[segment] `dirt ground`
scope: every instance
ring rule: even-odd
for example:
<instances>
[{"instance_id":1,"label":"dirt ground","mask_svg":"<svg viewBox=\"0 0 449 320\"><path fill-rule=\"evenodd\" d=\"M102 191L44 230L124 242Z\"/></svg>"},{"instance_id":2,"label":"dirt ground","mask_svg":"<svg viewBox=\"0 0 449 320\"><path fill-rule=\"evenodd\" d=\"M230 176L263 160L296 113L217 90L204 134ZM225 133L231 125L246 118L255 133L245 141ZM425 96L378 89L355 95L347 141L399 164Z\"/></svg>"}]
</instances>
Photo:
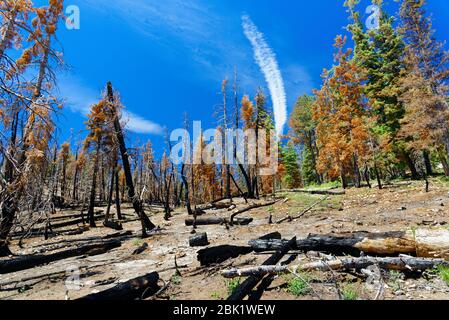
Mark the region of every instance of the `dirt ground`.
<instances>
[{"instance_id":1,"label":"dirt ground","mask_svg":"<svg viewBox=\"0 0 449 320\"><path fill-rule=\"evenodd\" d=\"M122 246L102 255L86 257L74 257L24 271L0 275L0 299L58 300L73 299L95 292L104 290L121 282L155 271L159 272L161 287L168 284L167 289L159 295L158 299L194 300L201 299L225 299L241 279L227 280L220 275L221 270L229 267L258 265L268 258L267 254L248 254L227 261L217 266L200 267L197 257L198 248L190 248L188 242L192 229L183 225L188 213L178 208L170 221L164 221L162 212L153 214L150 219L161 228L144 241L138 237L140 224L137 220L124 223L124 229L133 231L133 235L122 239ZM332 196L298 220L281 224L267 224L271 213L274 221L286 216L300 213L324 196L298 193L281 194L288 201L280 201L273 206L264 207L246 212L241 217L253 217L255 221L248 226L227 227L219 225L198 227L197 232L207 232L211 246L227 244L234 245L247 245L248 241L276 231L280 232L285 239L307 237L310 233L319 234L359 231L381 232L388 231L405 231L411 228L447 228L449 213L449 184L434 178L431 184L430 193L425 193L423 182L399 183L388 186L383 190L365 188L348 190L345 196ZM406 277L401 273L383 272L381 279L360 277L360 275L345 273L314 272L295 276L275 276L264 291L254 294L253 298L270 299L373 299L406 300L449 299L449 286L437 273L428 272L418 277ZM111 234L116 231L101 227L87 230L82 235L54 237L46 241L41 237L26 239L20 249L15 242L12 247L14 254L52 253L52 246L67 240L75 242ZM285 255L283 262L295 265L313 260L313 254ZM231 214L226 210L209 210L206 215L227 217ZM72 285L70 271L80 272L79 288ZM131 253L145 242L149 244L148 249L137 256ZM175 276L175 257L182 276ZM129 216L133 216L133 210L129 207L122 210ZM237 199L238 208L246 207L242 199ZM63 211L59 215L73 214L78 212Z\"/></svg>"}]
</instances>

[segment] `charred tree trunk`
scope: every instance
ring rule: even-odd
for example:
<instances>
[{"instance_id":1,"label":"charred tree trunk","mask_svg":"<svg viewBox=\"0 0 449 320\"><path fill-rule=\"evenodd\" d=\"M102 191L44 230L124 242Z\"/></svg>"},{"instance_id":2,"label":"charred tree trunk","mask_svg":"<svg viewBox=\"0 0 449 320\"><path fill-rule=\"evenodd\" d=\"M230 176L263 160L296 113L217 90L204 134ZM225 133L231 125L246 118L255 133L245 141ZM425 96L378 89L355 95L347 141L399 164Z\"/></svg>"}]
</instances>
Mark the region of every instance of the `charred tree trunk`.
<instances>
[{"instance_id":1,"label":"charred tree trunk","mask_svg":"<svg viewBox=\"0 0 449 320\"><path fill-rule=\"evenodd\" d=\"M119 145L120 151L122 157L123 169L125 173L126 185L127 183L128 196L132 202L135 211L141 221L142 229L142 236L147 238L147 230L152 230L156 228L156 227L150 220L144 211L140 200L135 193L134 184L132 178L132 174L129 159L122 128L119 119L117 112L114 105L114 97L113 93L112 84L109 82L107 85L107 90L109 102L112 106L112 111L114 119L114 125L115 131Z\"/></svg>"},{"instance_id":2,"label":"charred tree trunk","mask_svg":"<svg viewBox=\"0 0 449 320\"><path fill-rule=\"evenodd\" d=\"M185 174L185 164L183 164L181 170L181 175L183 182L183 183L185 190L185 198L187 210L189 215L193 215L193 213L190 202L190 197L189 188L186 175Z\"/></svg>"},{"instance_id":3,"label":"charred tree trunk","mask_svg":"<svg viewBox=\"0 0 449 320\"><path fill-rule=\"evenodd\" d=\"M372 187L370 180L370 171L368 167L369 166L365 166L364 175L366 182L369 188L371 189Z\"/></svg>"},{"instance_id":4,"label":"charred tree trunk","mask_svg":"<svg viewBox=\"0 0 449 320\"><path fill-rule=\"evenodd\" d=\"M382 190L383 188L381 179L380 174L376 163L374 166L374 172L376 176L376 180L377 180L379 190Z\"/></svg>"},{"instance_id":5,"label":"charred tree trunk","mask_svg":"<svg viewBox=\"0 0 449 320\"><path fill-rule=\"evenodd\" d=\"M406 152L404 152L404 157L405 161L411 172L412 179L416 180L419 179L419 175L414 162L412 158L411 157L410 153Z\"/></svg>"},{"instance_id":6,"label":"charred tree trunk","mask_svg":"<svg viewBox=\"0 0 449 320\"><path fill-rule=\"evenodd\" d=\"M109 223L111 204L112 206L112 201L115 183L115 167L116 165L114 163L113 169L112 167L110 178L110 182L107 207L105 221L105 223ZM116 163L116 161L113 162Z\"/></svg>"},{"instance_id":7,"label":"charred tree trunk","mask_svg":"<svg viewBox=\"0 0 449 320\"><path fill-rule=\"evenodd\" d=\"M431 162L430 158L429 151L425 150L424 152L423 150L423 156L425 168L427 176L431 176L433 175L433 171Z\"/></svg>"},{"instance_id":8,"label":"charred tree trunk","mask_svg":"<svg viewBox=\"0 0 449 320\"><path fill-rule=\"evenodd\" d=\"M96 192L97 178L99 167L100 153L101 149L101 145L100 138L98 138L96 144L97 142L96 153L94 163L92 178L92 182L91 187L89 201L88 217L89 225L92 227L96 227L94 214L95 204Z\"/></svg>"},{"instance_id":9,"label":"charred tree trunk","mask_svg":"<svg viewBox=\"0 0 449 320\"><path fill-rule=\"evenodd\" d=\"M119 284L114 287L98 293L94 293L84 297L83 297L78 300L95 301L123 301L128 300L143 299L152 295L156 293L159 289L158 283L159 279L159 276L157 272L153 272L144 276L133 279L123 283Z\"/></svg>"},{"instance_id":10,"label":"charred tree trunk","mask_svg":"<svg viewBox=\"0 0 449 320\"><path fill-rule=\"evenodd\" d=\"M78 200L77 188L79 171L78 160L78 154L79 150L77 149L75 157L75 170L73 178L72 195L72 200L75 202L79 201Z\"/></svg>"},{"instance_id":11,"label":"charred tree trunk","mask_svg":"<svg viewBox=\"0 0 449 320\"><path fill-rule=\"evenodd\" d=\"M310 235L307 239L298 240L294 249L305 251L319 251L326 252L337 255L343 255L360 256L361 253L377 256L397 256L401 254L427 258L441 258L449 261L449 231L444 229L432 230L419 229L415 231L376 233L360 232L337 235ZM287 240L253 240L248 244L256 251L268 251L277 250L285 244Z\"/></svg>"},{"instance_id":12,"label":"charred tree trunk","mask_svg":"<svg viewBox=\"0 0 449 320\"><path fill-rule=\"evenodd\" d=\"M116 166L114 174L115 174L115 203L117 215L117 219L122 220L123 218L121 212L120 196L119 181L119 173L118 166Z\"/></svg>"}]
</instances>

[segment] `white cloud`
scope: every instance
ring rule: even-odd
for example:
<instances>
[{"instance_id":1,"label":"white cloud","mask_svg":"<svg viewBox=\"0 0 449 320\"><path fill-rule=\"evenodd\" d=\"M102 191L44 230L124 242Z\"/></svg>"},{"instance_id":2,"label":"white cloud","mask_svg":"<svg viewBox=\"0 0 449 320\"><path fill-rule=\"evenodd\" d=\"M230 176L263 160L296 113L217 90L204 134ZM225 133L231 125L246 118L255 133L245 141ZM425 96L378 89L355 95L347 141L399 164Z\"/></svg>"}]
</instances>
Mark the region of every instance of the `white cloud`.
<instances>
[{"instance_id":1,"label":"white cloud","mask_svg":"<svg viewBox=\"0 0 449 320\"><path fill-rule=\"evenodd\" d=\"M254 52L254 57L264 76L269 88L273 104L273 108L275 120L276 131L278 135L282 135L284 127L287 121L287 106L285 88L283 79L275 54L266 41L263 34L258 30L256 26L251 20L249 16L246 15L242 17L244 33L252 45Z\"/></svg>"},{"instance_id":2,"label":"white cloud","mask_svg":"<svg viewBox=\"0 0 449 320\"><path fill-rule=\"evenodd\" d=\"M74 77L66 77L62 76L59 81L59 91L62 98L65 102L65 106L71 111L75 113L79 113L86 116L90 113L91 106L101 98L101 90L96 91L88 87L78 79ZM122 113L122 118L126 129L132 132L142 134L146 134L163 135L164 131L163 126L125 109Z\"/></svg>"},{"instance_id":3,"label":"white cloud","mask_svg":"<svg viewBox=\"0 0 449 320\"><path fill-rule=\"evenodd\" d=\"M122 114L122 119L125 124L127 129L135 133L147 134L162 135L164 132L164 128L160 125L144 118L131 112L123 111Z\"/></svg>"}]
</instances>

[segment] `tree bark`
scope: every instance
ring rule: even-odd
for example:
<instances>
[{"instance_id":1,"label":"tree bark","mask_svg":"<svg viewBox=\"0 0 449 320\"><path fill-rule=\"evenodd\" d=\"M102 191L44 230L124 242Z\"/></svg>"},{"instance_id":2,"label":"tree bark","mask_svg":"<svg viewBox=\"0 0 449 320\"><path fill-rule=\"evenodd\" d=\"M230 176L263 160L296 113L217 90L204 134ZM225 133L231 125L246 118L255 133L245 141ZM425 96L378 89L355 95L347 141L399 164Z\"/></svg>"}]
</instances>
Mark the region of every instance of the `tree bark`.
<instances>
[{"instance_id":1,"label":"tree bark","mask_svg":"<svg viewBox=\"0 0 449 320\"><path fill-rule=\"evenodd\" d=\"M362 252L369 255L380 256L396 256L402 254L426 258L440 258L449 260L449 230L441 229L433 230L419 229L415 231L399 232L373 233L363 232L336 235L311 235L307 238L302 240L298 240L295 249L306 252L311 251L322 251L337 255L344 255L359 256ZM248 243L254 250L259 252L277 250L286 244L286 240L253 240Z\"/></svg>"}]
</instances>

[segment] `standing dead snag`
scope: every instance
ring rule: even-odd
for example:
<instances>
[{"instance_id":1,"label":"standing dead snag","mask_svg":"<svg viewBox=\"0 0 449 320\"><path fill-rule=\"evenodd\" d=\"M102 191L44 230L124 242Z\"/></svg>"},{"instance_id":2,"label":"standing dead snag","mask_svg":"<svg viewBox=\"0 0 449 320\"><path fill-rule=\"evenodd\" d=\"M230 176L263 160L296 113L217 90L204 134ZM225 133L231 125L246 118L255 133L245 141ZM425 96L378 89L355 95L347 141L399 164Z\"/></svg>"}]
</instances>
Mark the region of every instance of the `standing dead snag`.
<instances>
[{"instance_id":1,"label":"standing dead snag","mask_svg":"<svg viewBox=\"0 0 449 320\"><path fill-rule=\"evenodd\" d=\"M157 227L150 221L150 220L143 210L142 204L139 198L135 192L131 169L129 160L128 151L126 147L123 131L119 120L119 116L116 108L112 84L108 81L107 88L107 95L109 103L111 106L111 112L113 117L113 121L116 137L119 147L120 152L122 159L123 168L127 187L128 195L129 199L131 199L134 209L141 221L142 229L142 237L147 237L147 230L151 231Z\"/></svg>"}]
</instances>

